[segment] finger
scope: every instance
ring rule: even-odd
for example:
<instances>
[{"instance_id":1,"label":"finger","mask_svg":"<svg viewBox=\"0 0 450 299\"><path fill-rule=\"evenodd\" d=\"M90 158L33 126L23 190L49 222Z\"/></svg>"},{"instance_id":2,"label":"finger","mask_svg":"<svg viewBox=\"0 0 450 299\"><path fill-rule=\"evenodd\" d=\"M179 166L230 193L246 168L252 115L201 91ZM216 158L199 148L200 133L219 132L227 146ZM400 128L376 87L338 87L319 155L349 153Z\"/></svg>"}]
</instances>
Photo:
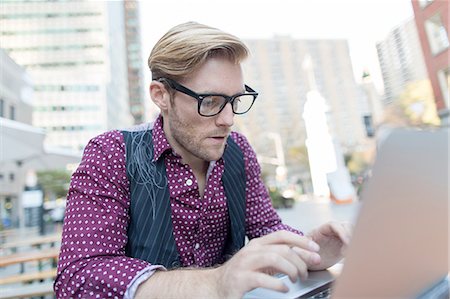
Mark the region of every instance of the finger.
<instances>
[{"instance_id":1,"label":"finger","mask_svg":"<svg viewBox=\"0 0 450 299\"><path fill-rule=\"evenodd\" d=\"M299 257L296 261L293 252L291 257L287 257L288 253L282 253L280 249L266 247L263 252L259 254L255 254L250 257L247 262L246 269L263 272L264 270L266 273L268 268L271 273L283 273L289 276L292 282L296 281L299 275L299 271L297 267ZM306 264L302 267L306 270Z\"/></svg>"},{"instance_id":2,"label":"finger","mask_svg":"<svg viewBox=\"0 0 450 299\"><path fill-rule=\"evenodd\" d=\"M271 245L267 247L267 251L271 251L280 255L284 258L295 267L295 272L289 272L291 273L284 272L282 273L288 274L292 282L296 281L298 277L303 278L301 279L306 279L308 275L308 270L306 261L303 260L301 256L294 251L293 248L286 245ZM310 252L303 249L302 250L306 252Z\"/></svg>"},{"instance_id":3,"label":"finger","mask_svg":"<svg viewBox=\"0 0 450 299\"><path fill-rule=\"evenodd\" d=\"M284 293L289 291L288 287L279 279L270 275L258 272L253 272L250 277L250 284L252 289L260 287L277 291L281 292L285 292Z\"/></svg>"},{"instance_id":4,"label":"finger","mask_svg":"<svg viewBox=\"0 0 450 299\"><path fill-rule=\"evenodd\" d=\"M313 266L317 265L321 263L321 259L320 255L314 252L307 251L301 248L296 247L292 247L293 251L298 255L299 255L302 260L306 264L307 268L311 266Z\"/></svg>"},{"instance_id":5,"label":"finger","mask_svg":"<svg viewBox=\"0 0 450 299\"><path fill-rule=\"evenodd\" d=\"M353 234L353 224L349 222L343 224L345 232L348 238L348 241L344 243L341 249L341 253L343 256L346 255L347 250Z\"/></svg>"},{"instance_id":6,"label":"finger","mask_svg":"<svg viewBox=\"0 0 450 299\"><path fill-rule=\"evenodd\" d=\"M348 245L350 241L350 236L349 225L345 223L338 223L332 222L334 223L330 223L330 228L335 235L338 236L341 241L342 241L344 245Z\"/></svg>"},{"instance_id":7,"label":"finger","mask_svg":"<svg viewBox=\"0 0 450 299\"><path fill-rule=\"evenodd\" d=\"M288 231L282 230L264 236L257 239L253 239L255 243L262 245L266 245L283 244L288 245L291 247L298 247L306 249L312 251L319 251L320 248L318 244L307 237L299 235Z\"/></svg>"},{"instance_id":8,"label":"finger","mask_svg":"<svg viewBox=\"0 0 450 299\"><path fill-rule=\"evenodd\" d=\"M344 224L336 222L329 222L312 231L310 234L311 236L314 240L318 240L321 236L330 237L338 237L341 241L343 244L348 245L350 238L350 236L347 229Z\"/></svg>"},{"instance_id":9,"label":"finger","mask_svg":"<svg viewBox=\"0 0 450 299\"><path fill-rule=\"evenodd\" d=\"M353 231L354 225L350 222L346 222L345 224L344 222L344 227L346 231L346 233L349 239L351 239L352 235L353 235Z\"/></svg>"}]
</instances>

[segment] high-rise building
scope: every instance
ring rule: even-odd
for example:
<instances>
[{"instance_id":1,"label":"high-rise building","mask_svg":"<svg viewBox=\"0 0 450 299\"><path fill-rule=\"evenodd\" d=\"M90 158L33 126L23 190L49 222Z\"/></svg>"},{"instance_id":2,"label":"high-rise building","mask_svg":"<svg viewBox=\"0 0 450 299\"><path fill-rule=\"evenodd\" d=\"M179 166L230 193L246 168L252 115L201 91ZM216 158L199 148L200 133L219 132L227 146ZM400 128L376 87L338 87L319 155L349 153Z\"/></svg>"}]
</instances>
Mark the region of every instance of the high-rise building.
<instances>
[{"instance_id":1,"label":"high-rise building","mask_svg":"<svg viewBox=\"0 0 450 299\"><path fill-rule=\"evenodd\" d=\"M0 49L0 60L1 64L0 73L1 74L0 79L0 117L27 124L31 124L32 120L32 107L33 101L32 97L33 91L31 79L25 70L14 62L7 54L4 50Z\"/></svg>"},{"instance_id":2,"label":"high-rise building","mask_svg":"<svg viewBox=\"0 0 450 299\"><path fill-rule=\"evenodd\" d=\"M427 73L425 64L416 27L413 18L404 22L392 30L383 41L378 42L376 45L384 86L384 98L385 104L389 104L397 99L399 95L403 92L407 84L415 81L422 80L427 78Z\"/></svg>"},{"instance_id":3,"label":"high-rise building","mask_svg":"<svg viewBox=\"0 0 450 299\"><path fill-rule=\"evenodd\" d=\"M124 0L125 26L126 45L127 53L128 85L130 111L134 119L134 123L137 124L141 123L145 121L145 100L143 84L144 86L144 77L142 71L142 63L141 46L140 29L139 2L134 0Z\"/></svg>"},{"instance_id":4,"label":"high-rise building","mask_svg":"<svg viewBox=\"0 0 450 299\"><path fill-rule=\"evenodd\" d=\"M313 79L316 88L327 101L330 108L330 121L332 133L341 144L345 153L354 150L365 137L363 122L359 105L361 94L355 82L349 52L347 40L309 40L295 39L288 37L276 37L272 39L250 40L245 41L251 52L251 57L245 62L243 67L247 84L259 92L260 94L251 111L245 116L236 118L237 127L248 136L255 148L257 153L266 157L276 157L276 140L281 138L287 167L291 169L298 165L297 157L305 153L305 141L306 137L305 126L302 116L307 92L313 88L308 82L311 82L308 72L303 68L306 59L312 64Z\"/></svg>"},{"instance_id":5,"label":"high-rise building","mask_svg":"<svg viewBox=\"0 0 450 299\"><path fill-rule=\"evenodd\" d=\"M0 162L0 221L4 228L38 224L42 210L41 209L42 197L26 197L24 192L26 188L36 187L36 181L29 180L35 178L35 170L46 170L54 168L63 168L70 163L78 162L80 157L74 153L55 148L44 147L45 132L41 129L31 126L32 120L32 108L34 100L33 85L30 77L26 70L13 61L4 50L0 49ZM43 194L34 190L33 194Z\"/></svg>"},{"instance_id":6,"label":"high-rise building","mask_svg":"<svg viewBox=\"0 0 450 299\"><path fill-rule=\"evenodd\" d=\"M361 106L362 110L361 113L363 116L366 133L367 137L371 137L375 136L376 131L377 127L381 125L384 120L384 108L381 97L376 89L369 72L365 71L362 76L362 81L360 85L361 90L363 95L363 99L361 102Z\"/></svg>"},{"instance_id":7,"label":"high-rise building","mask_svg":"<svg viewBox=\"0 0 450 299\"><path fill-rule=\"evenodd\" d=\"M33 125L47 129L46 145L61 146L81 150L90 138L106 130L131 125L132 119L129 112L126 47L125 42L124 7L123 2L109 1L72 1L32 2L20 0L2 3L0 26L1 47L20 65L26 69L32 78L34 84L35 98L33 116Z\"/></svg>"},{"instance_id":8,"label":"high-rise building","mask_svg":"<svg viewBox=\"0 0 450 299\"><path fill-rule=\"evenodd\" d=\"M431 83L439 116L444 123L449 123L450 107L449 99L450 73L450 69L449 16L450 5L449 1L427 0L412 0L412 4L414 12L416 25L420 40L421 48L423 52L428 73L428 76Z\"/></svg>"},{"instance_id":9,"label":"high-rise building","mask_svg":"<svg viewBox=\"0 0 450 299\"><path fill-rule=\"evenodd\" d=\"M19 151L22 149L8 149L8 147L20 144L21 139L28 137L30 133L25 131L30 129L32 117L32 87L30 79L26 71L14 62L4 51L0 49L0 125L1 131L0 152L0 220L5 227L14 226L18 223L17 219L20 211L17 203L24 186L24 178L26 169L21 168L21 162L14 160L10 161L9 156L17 156L8 154L7 150ZM23 136L7 136L6 122L13 126L15 135L19 135L24 132ZM11 142L10 138L17 138L14 140L19 142Z\"/></svg>"}]
</instances>

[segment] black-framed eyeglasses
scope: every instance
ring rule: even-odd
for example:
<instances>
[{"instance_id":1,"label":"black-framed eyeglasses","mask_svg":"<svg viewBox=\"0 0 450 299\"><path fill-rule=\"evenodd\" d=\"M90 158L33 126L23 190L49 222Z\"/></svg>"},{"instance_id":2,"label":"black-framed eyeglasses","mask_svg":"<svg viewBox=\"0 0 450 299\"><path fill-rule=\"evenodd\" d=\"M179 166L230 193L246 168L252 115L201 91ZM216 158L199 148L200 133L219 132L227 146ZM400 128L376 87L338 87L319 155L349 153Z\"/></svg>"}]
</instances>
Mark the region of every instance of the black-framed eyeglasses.
<instances>
[{"instance_id":1,"label":"black-framed eyeglasses","mask_svg":"<svg viewBox=\"0 0 450 299\"><path fill-rule=\"evenodd\" d=\"M199 94L173 80L168 78L160 78L156 80L161 82L166 81L170 87L178 91L194 98L198 101L198 113L202 116L209 117L217 115L223 110L227 103L231 103L233 114L243 114L249 111L254 103L258 95L258 93L249 86L245 85L245 93L241 93L231 96L220 94Z\"/></svg>"}]
</instances>

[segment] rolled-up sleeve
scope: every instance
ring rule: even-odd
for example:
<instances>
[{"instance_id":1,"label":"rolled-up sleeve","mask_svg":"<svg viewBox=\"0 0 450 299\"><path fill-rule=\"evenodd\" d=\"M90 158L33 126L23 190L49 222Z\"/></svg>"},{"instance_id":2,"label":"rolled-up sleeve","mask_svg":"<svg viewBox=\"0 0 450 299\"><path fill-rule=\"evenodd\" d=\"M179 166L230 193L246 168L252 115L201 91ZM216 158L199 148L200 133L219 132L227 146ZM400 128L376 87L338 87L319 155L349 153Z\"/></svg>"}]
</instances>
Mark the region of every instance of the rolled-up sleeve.
<instances>
[{"instance_id":1,"label":"rolled-up sleeve","mask_svg":"<svg viewBox=\"0 0 450 299\"><path fill-rule=\"evenodd\" d=\"M130 284L137 275L150 266L148 262L125 256L125 247L127 243L127 229L129 221L130 192L126 171L125 147L122 134L118 131L112 131L96 137L91 140L85 149L82 161L72 177L68 195L57 275L54 286L57 298L122 298Z\"/></svg>"},{"instance_id":2,"label":"rolled-up sleeve","mask_svg":"<svg viewBox=\"0 0 450 299\"><path fill-rule=\"evenodd\" d=\"M246 178L246 234L250 239L262 236L278 230L286 230L297 233L302 235L303 233L300 231L282 223L281 219L272 205L268 191L261 178L261 170L256 154L245 137L239 133L233 132L231 136L233 139L242 150L245 164Z\"/></svg>"}]
</instances>

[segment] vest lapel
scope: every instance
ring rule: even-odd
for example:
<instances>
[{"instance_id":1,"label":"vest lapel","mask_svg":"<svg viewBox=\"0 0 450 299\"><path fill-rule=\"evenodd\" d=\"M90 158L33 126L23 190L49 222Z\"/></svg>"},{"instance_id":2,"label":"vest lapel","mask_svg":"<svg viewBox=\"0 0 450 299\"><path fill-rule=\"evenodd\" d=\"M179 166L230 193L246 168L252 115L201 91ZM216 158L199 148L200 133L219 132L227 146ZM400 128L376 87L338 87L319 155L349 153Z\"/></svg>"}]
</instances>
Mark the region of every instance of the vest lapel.
<instances>
[{"instance_id":1,"label":"vest lapel","mask_svg":"<svg viewBox=\"0 0 450 299\"><path fill-rule=\"evenodd\" d=\"M229 240L225 251L227 258L244 246L245 236L245 206L246 202L245 191L245 182L246 178L245 173L245 164L243 159L243 155L241 150L231 137L228 137L227 147L226 148L223 156L225 165L224 173L222 179L227 199L228 211L229 211L231 234L231 240Z\"/></svg>"},{"instance_id":2,"label":"vest lapel","mask_svg":"<svg viewBox=\"0 0 450 299\"><path fill-rule=\"evenodd\" d=\"M171 216L171 212L169 192L167 183L164 159L158 160L155 164L151 162L153 157L153 145L151 135L151 131L142 131L138 132L123 132L127 149L127 172L130 183L131 204L130 207L130 223L128 229L128 241L126 249L126 254L133 257L148 261L154 264L161 264L170 269L181 265L179 261L179 256L173 235L173 228ZM161 178L158 186L147 179L143 179L139 171L134 167L130 167L131 161L131 155L146 153L147 171L152 172L155 178ZM133 144L133 140L140 140L141 138L146 141L138 145ZM132 136L136 134L146 135L144 136Z\"/></svg>"}]
</instances>

